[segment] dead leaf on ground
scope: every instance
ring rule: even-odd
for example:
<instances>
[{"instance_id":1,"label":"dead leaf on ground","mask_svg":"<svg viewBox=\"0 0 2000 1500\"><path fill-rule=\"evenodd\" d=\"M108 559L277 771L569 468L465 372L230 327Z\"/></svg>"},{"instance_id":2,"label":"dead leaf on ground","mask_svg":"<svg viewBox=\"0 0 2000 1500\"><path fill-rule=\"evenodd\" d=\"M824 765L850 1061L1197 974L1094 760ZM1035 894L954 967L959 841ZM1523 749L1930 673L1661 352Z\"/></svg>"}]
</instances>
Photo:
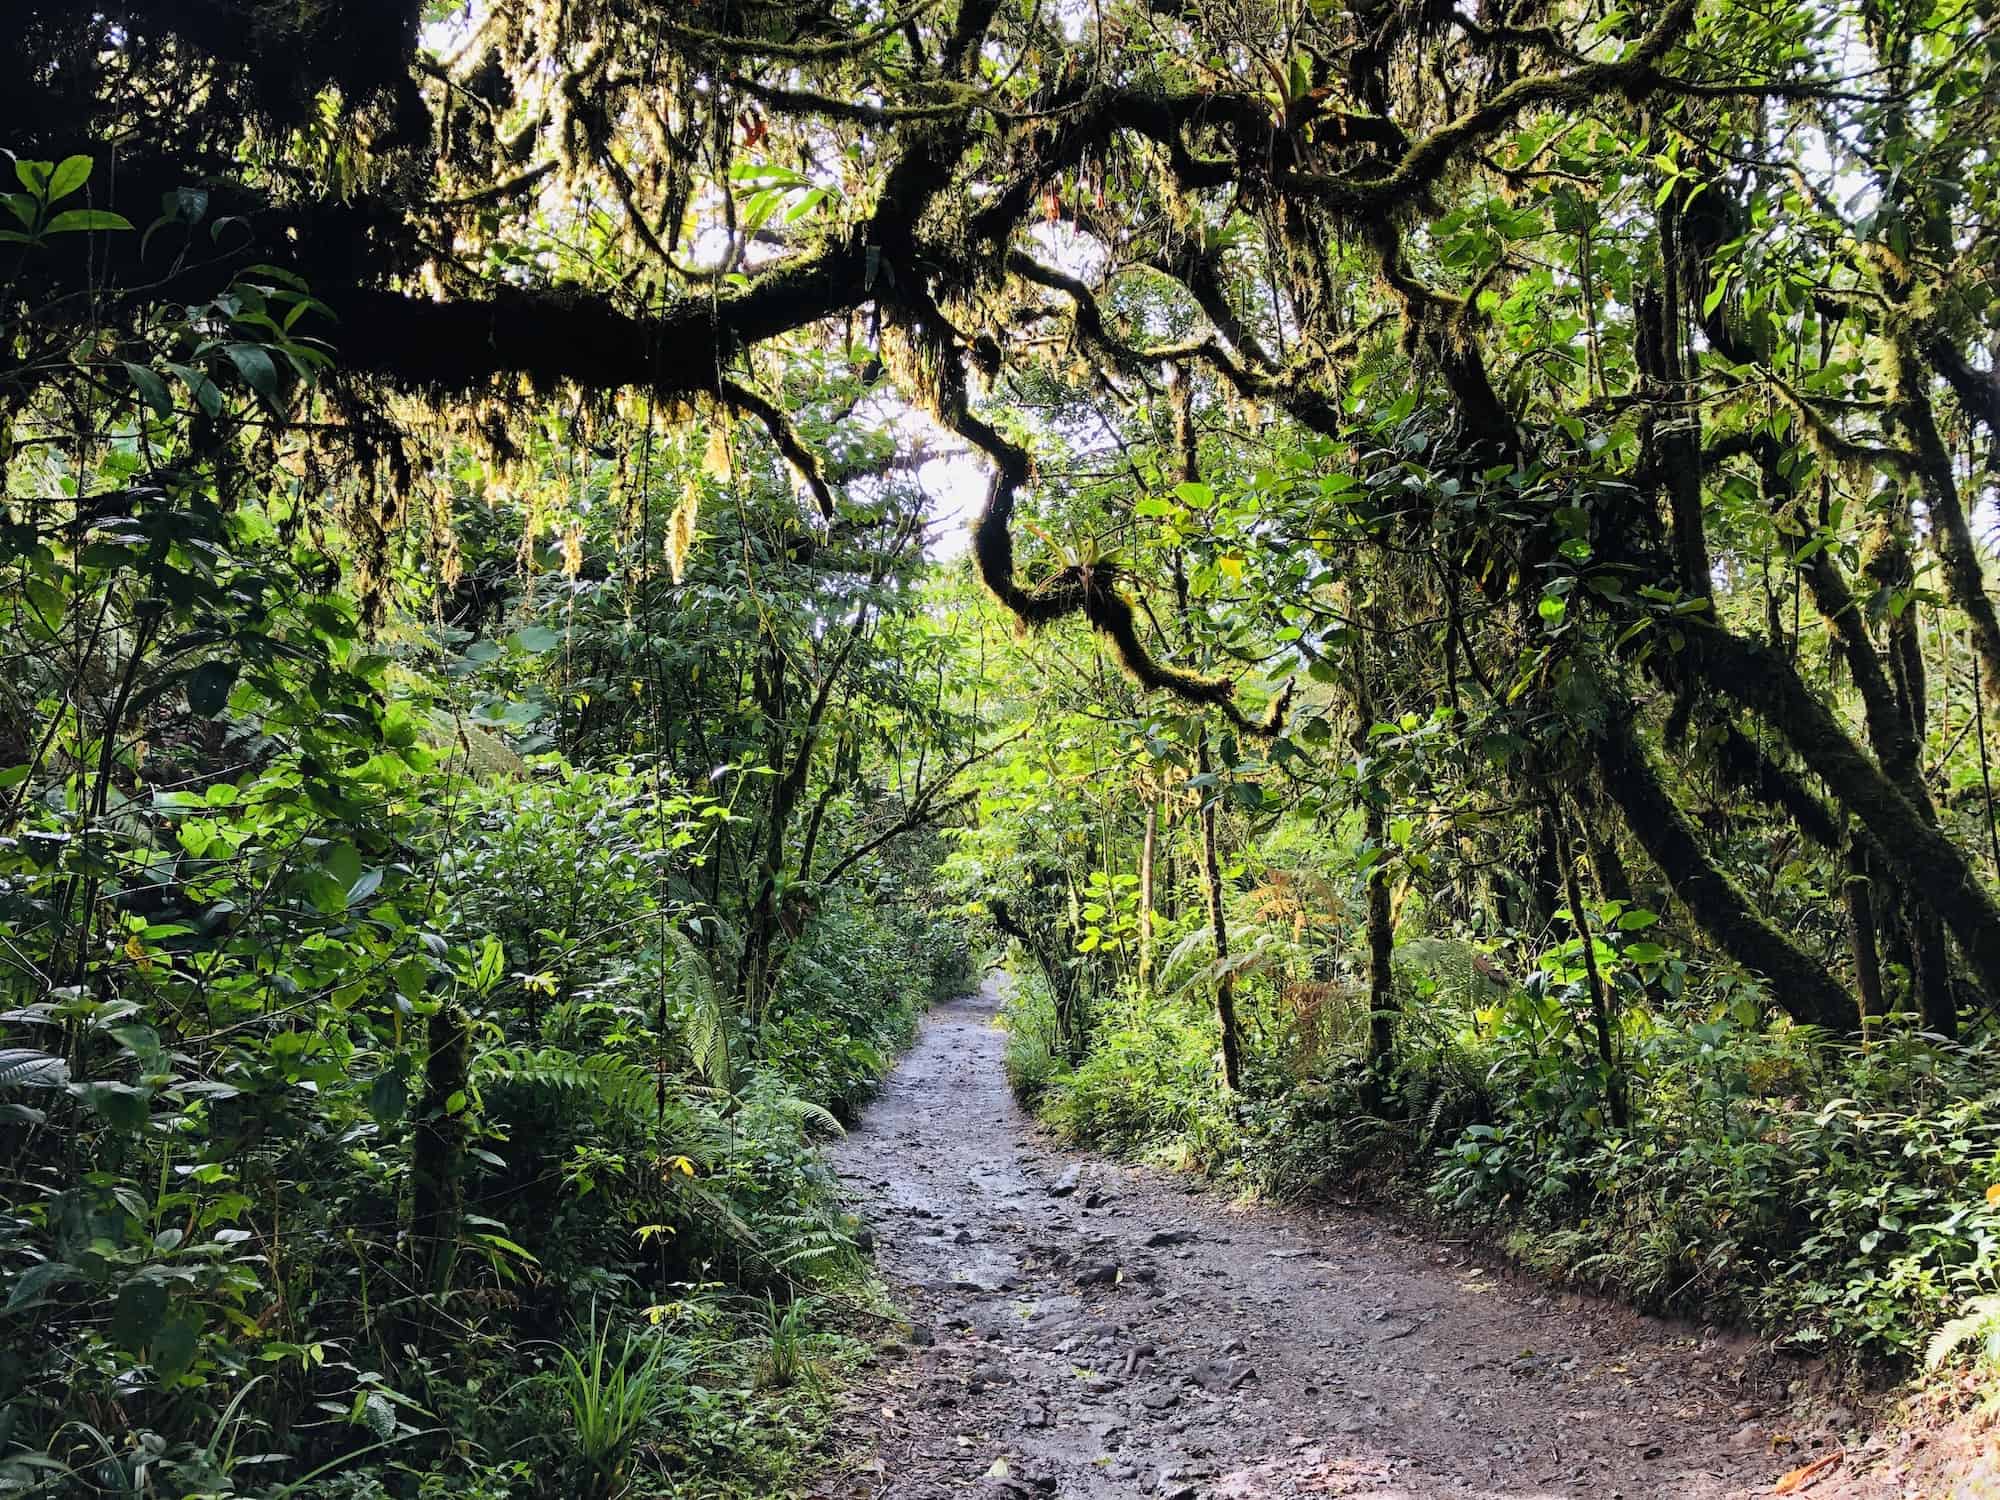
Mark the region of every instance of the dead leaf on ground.
<instances>
[{"instance_id":1,"label":"dead leaf on ground","mask_svg":"<svg viewBox=\"0 0 2000 1500\"><path fill-rule=\"evenodd\" d=\"M1788 1471L1777 1480L1771 1493L1775 1495L1788 1495L1802 1492L1842 1461L1846 1455L1841 1449Z\"/></svg>"}]
</instances>

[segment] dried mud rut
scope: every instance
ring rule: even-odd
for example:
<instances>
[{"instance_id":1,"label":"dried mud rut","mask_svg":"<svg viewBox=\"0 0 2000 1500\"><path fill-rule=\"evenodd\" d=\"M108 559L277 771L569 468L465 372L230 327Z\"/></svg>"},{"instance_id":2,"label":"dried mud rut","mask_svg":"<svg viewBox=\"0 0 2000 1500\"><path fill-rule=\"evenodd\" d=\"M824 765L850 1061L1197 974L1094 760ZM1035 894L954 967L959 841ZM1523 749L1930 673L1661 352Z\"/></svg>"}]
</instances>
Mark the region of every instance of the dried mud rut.
<instances>
[{"instance_id":1,"label":"dried mud rut","mask_svg":"<svg viewBox=\"0 0 2000 1500\"><path fill-rule=\"evenodd\" d=\"M1747 1342L1645 1319L1600 1301L1563 1296L1487 1267L1465 1249L1354 1211L1239 1208L1165 1174L1089 1160L1055 1148L1012 1101L1003 1077L996 982L937 1009L860 1124L833 1152L856 1209L873 1228L878 1264L912 1330L887 1344L858 1382L837 1462L805 1492L832 1500L936 1500L959 1496L1172 1497L1183 1500L1350 1495L1535 1500L1551 1497L1728 1497L1768 1494L1786 1471L1841 1451L1841 1432L1787 1412L1785 1386L1800 1370L1770 1361ZM1853 1460L1827 1463L1803 1492L1816 1498L1894 1495L1901 1487L1852 1473Z\"/></svg>"}]
</instances>

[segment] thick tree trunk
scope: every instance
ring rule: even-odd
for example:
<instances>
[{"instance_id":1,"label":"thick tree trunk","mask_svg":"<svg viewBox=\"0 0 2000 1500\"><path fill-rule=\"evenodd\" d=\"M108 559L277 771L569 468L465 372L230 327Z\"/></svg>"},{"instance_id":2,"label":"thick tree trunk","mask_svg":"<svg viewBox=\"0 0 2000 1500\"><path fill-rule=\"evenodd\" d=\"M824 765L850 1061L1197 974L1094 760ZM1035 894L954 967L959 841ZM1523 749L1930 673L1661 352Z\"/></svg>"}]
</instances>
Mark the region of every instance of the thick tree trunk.
<instances>
[{"instance_id":1,"label":"thick tree trunk","mask_svg":"<svg viewBox=\"0 0 2000 1500\"><path fill-rule=\"evenodd\" d=\"M1852 999L1826 971L1755 910L1744 892L1709 859L1688 819L1656 776L1628 721L1615 717L1597 737L1594 746L1600 780L1607 795L1620 807L1631 830L1706 934L1733 960L1762 975L1771 985L1774 999L1796 1020L1843 1032L1856 1030L1860 1013Z\"/></svg>"},{"instance_id":2,"label":"thick tree trunk","mask_svg":"<svg viewBox=\"0 0 2000 1500\"><path fill-rule=\"evenodd\" d=\"M1843 899L1849 922L1849 939L1864 1023L1884 1014L1886 1010L1876 932L1876 922L1868 856L1859 841L1850 839L1844 852Z\"/></svg>"},{"instance_id":3,"label":"thick tree trunk","mask_svg":"<svg viewBox=\"0 0 2000 1500\"><path fill-rule=\"evenodd\" d=\"M1635 898L1629 875L1612 829L1603 826L1603 808L1595 792L1588 782L1582 782L1572 790L1595 883L1606 898L1631 906Z\"/></svg>"},{"instance_id":4,"label":"thick tree trunk","mask_svg":"<svg viewBox=\"0 0 2000 1500\"><path fill-rule=\"evenodd\" d=\"M1848 734L1829 709L1800 680L1791 662L1778 652L1719 627L1706 626L1693 635L1694 656L1710 685L1764 718L1782 733L1808 768L1822 778L1838 800L1858 819L1901 883L1939 917L1961 947L1991 1006L2000 995L2000 912L1959 849L1934 827Z\"/></svg>"},{"instance_id":5,"label":"thick tree trunk","mask_svg":"<svg viewBox=\"0 0 2000 1500\"><path fill-rule=\"evenodd\" d=\"M1802 566L1806 581L1861 698L1868 738L1885 778L1902 792L1925 825L1937 826L1936 812L1922 774L1919 752L1927 709L1925 671L1917 638L1917 605L1914 600L1890 622L1890 654L1886 665L1847 581L1829 549L1821 548ZM1845 884L1851 943L1866 1014L1882 1014L1884 1005L1875 935L1860 936L1857 925L1864 917L1877 924L1901 914L1897 943L1905 947L1917 1000L1927 1025L1948 1035L1956 1033L1955 997L1942 921L1925 904L1919 889L1896 883L1877 860L1866 861L1876 888L1858 882L1851 865ZM1915 582L1907 550L1898 531L1883 530L1872 547L1867 570L1877 585L1908 589ZM1775 457L1768 448L1761 455L1768 489L1782 483Z\"/></svg>"},{"instance_id":6,"label":"thick tree trunk","mask_svg":"<svg viewBox=\"0 0 2000 1500\"><path fill-rule=\"evenodd\" d=\"M1905 898L1905 915L1910 926L1914 961L1913 983L1921 1016L1927 1029L1949 1037L1958 1035L1957 995L1950 971L1947 945L1941 923L1936 915L1914 900Z\"/></svg>"},{"instance_id":7,"label":"thick tree trunk","mask_svg":"<svg viewBox=\"0 0 2000 1500\"><path fill-rule=\"evenodd\" d=\"M1084 1049L1084 1022L1080 982L1074 968L1066 961L1074 943L1072 937L1059 929L1053 934L1027 926L1004 898L991 901L989 909L995 926L1002 934L1016 939L1041 971L1049 987L1056 1035L1055 1050L1062 1060L1073 1065L1081 1059Z\"/></svg>"},{"instance_id":8,"label":"thick tree trunk","mask_svg":"<svg viewBox=\"0 0 2000 1500\"><path fill-rule=\"evenodd\" d=\"M1930 532L1950 602L1966 615L1988 694L2000 694L2000 619L1986 587L1978 552L1958 490L1949 454L1936 425L1929 395L1928 373L1907 336L1895 340L1896 419L1916 450L1931 524Z\"/></svg>"}]
</instances>

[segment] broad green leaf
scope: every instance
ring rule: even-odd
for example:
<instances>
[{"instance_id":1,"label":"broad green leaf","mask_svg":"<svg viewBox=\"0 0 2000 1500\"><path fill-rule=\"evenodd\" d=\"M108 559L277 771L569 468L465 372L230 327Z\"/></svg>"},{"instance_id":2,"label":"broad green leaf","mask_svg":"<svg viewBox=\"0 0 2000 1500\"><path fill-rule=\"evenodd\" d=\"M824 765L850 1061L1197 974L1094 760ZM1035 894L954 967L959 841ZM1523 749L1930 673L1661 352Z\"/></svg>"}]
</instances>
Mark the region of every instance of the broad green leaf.
<instances>
[{"instance_id":1,"label":"broad green leaf","mask_svg":"<svg viewBox=\"0 0 2000 1500\"><path fill-rule=\"evenodd\" d=\"M213 718L223 710L240 672L240 663L212 660L199 665L190 676L187 689L187 700L190 711L204 718Z\"/></svg>"},{"instance_id":2,"label":"broad green leaf","mask_svg":"<svg viewBox=\"0 0 2000 1500\"><path fill-rule=\"evenodd\" d=\"M193 1363L199 1349L201 1326L198 1315L191 1310L183 1309L168 1317L160 1326L151 1343L151 1360L157 1378L163 1383L171 1382L187 1371Z\"/></svg>"},{"instance_id":3,"label":"broad green leaf","mask_svg":"<svg viewBox=\"0 0 2000 1500\"><path fill-rule=\"evenodd\" d=\"M71 232L131 230L133 226L123 215L104 210L81 209L65 211L54 216L45 227L44 233L53 234Z\"/></svg>"},{"instance_id":4,"label":"broad green leaf","mask_svg":"<svg viewBox=\"0 0 2000 1500\"><path fill-rule=\"evenodd\" d=\"M247 384L274 407L281 404L282 393L275 366L269 354L261 347L253 344L235 343L227 347L227 355Z\"/></svg>"},{"instance_id":5,"label":"broad green leaf","mask_svg":"<svg viewBox=\"0 0 2000 1500\"><path fill-rule=\"evenodd\" d=\"M142 365L126 362L124 367L143 400L162 418L172 417L173 403L165 382L154 370Z\"/></svg>"},{"instance_id":6,"label":"broad green leaf","mask_svg":"<svg viewBox=\"0 0 2000 1500\"><path fill-rule=\"evenodd\" d=\"M169 362L166 367L180 378L194 396L201 410L212 419L220 415L223 405L223 398L220 390L206 373L189 365Z\"/></svg>"},{"instance_id":7,"label":"broad green leaf","mask_svg":"<svg viewBox=\"0 0 2000 1500\"><path fill-rule=\"evenodd\" d=\"M27 1088L60 1088L68 1082L68 1066L62 1058L35 1049L11 1047L0 1049L0 1090Z\"/></svg>"},{"instance_id":8,"label":"broad green leaf","mask_svg":"<svg viewBox=\"0 0 2000 1500\"><path fill-rule=\"evenodd\" d=\"M145 1127L149 1114L149 1097L146 1092L128 1084L110 1080L69 1085L70 1090L115 1129L136 1131Z\"/></svg>"},{"instance_id":9,"label":"broad green leaf","mask_svg":"<svg viewBox=\"0 0 2000 1500\"><path fill-rule=\"evenodd\" d=\"M10 1312L35 1304L48 1289L64 1282L82 1279L82 1274L76 1266L62 1261L45 1261L31 1266L16 1277L9 1292L4 1311Z\"/></svg>"},{"instance_id":10,"label":"broad green leaf","mask_svg":"<svg viewBox=\"0 0 2000 1500\"><path fill-rule=\"evenodd\" d=\"M46 196L51 203L57 201L80 189L88 179L92 169L92 158L86 155L73 155L56 166L50 178Z\"/></svg>"},{"instance_id":11,"label":"broad green leaf","mask_svg":"<svg viewBox=\"0 0 2000 1500\"><path fill-rule=\"evenodd\" d=\"M131 1353L141 1353L148 1348L165 1324L170 1298L168 1287L160 1281L135 1277L120 1288L115 1301L109 1332L112 1342Z\"/></svg>"},{"instance_id":12,"label":"broad green leaf","mask_svg":"<svg viewBox=\"0 0 2000 1500\"><path fill-rule=\"evenodd\" d=\"M371 1086L368 1099L369 1113L379 1125L386 1127L394 1124L404 1118L408 1103L408 1084L401 1069L389 1068L378 1075Z\"/></svg>"},{"instance_id":13,"label":"broad green leaf","mask_svg":"<svg viewBox=\"0 0 2000 1500\"><path fill-rule=\"evenodd\" d=\"M509 639L511 644L523 651L534 654L546 653L561 644L562 637L557 631L541 625L530 625L514 633Z\"/></svg>"}]
</instances>

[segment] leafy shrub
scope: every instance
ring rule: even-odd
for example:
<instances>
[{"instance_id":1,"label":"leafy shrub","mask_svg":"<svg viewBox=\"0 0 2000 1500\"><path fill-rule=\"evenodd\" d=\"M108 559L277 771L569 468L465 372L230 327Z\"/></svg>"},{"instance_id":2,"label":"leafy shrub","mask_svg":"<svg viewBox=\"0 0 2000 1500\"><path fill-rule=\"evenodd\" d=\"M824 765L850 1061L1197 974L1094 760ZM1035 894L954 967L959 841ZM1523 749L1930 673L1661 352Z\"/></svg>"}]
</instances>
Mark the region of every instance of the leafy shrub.
<instances>
[{"instance_id":1,"label":"leafy shrub","mask_svg":"<svg viewBox=\"0 0 2000 1500\"><path fill-rule=\"evenodd\" d=\"M1278 1030L1251 1024L1243 1090L1226 1101L1217 1090L1214 1020L1200 999L1117 996L1102 1003L1086 1057L1072 1069L1054 1061L1046 997L1029 974L1007 1009L1009 1077L1018 1093L1071 1143L1195 1170L1242 1189L1284 1198L1349 1189L1362 1180L1411 1205L1488 1223L1523 1259L1550 1275L1613 1289L1652 1309L1729 1314L1790 1346L1907 1367L1945 1320L1969 1344L2000 1268L2000 1124L2000 1039L1953 1042L1900 1025L1883 1030L1865 1053L1834 1050L1807 1028L1765 1026L1750 993L1725 982L1666 996L1658 1010L1627 995L1614 1038L1635 1114L1629 1131L1611 1128L1608 1091L1574 957L1557 950L1521 986L1500 990L1467 979L1463 962L1446 966L1452 982L1433 986L1406 965L1394 1076L1386 1101L1374 1099L1355 1039L1314 1049L1306 1068ZM1259 999L1239 989L1239 1006L1254 1018Z\"/></svg>"},{"instance_id":2,"label":"leafy shrub","mask_svg":"<svg viewBox=\"0 0 2000 1500\"><path fill-rule=\"evenodd\" d=\"M1032 1109L1040 1105L1064 1068L1059 1055L1054 1004L1042 973L1024 964L1011 973L1010 989L999 1016L1007 1037L1003 1065L1011 1088L1024 1105Z\"/></svg>"},{"instance_id":3,"label":"leafy shrub","mask_svg":"<svg viewBox=\"0 0 2000 1500\"><path fill-rule=\"evenodd\" d=\"M1521 1243L1549 1268L1616 1287L1652 1306L1682 1310L1728 1308L1785 1343L1906 1362L1918 1353L1938 1321L2000 1273L2000 1216L1985 1192L2000 1176L2000 1094L1993 1090L1993 1040L1957 1043L1910 1031L1889 1032L1864 1059L1819 1063L1798 1033L1767 1033L1723 1019L1650 1039L1639 1122L1629 1135L1560 1132L1525 1093L1494 1124L1469 1127L1447 1151L1429 1180L1434 1199L1528 1231ZM1536 1230L1556 1235L1536 1251Z\"/></svg>"}]
</instances>

